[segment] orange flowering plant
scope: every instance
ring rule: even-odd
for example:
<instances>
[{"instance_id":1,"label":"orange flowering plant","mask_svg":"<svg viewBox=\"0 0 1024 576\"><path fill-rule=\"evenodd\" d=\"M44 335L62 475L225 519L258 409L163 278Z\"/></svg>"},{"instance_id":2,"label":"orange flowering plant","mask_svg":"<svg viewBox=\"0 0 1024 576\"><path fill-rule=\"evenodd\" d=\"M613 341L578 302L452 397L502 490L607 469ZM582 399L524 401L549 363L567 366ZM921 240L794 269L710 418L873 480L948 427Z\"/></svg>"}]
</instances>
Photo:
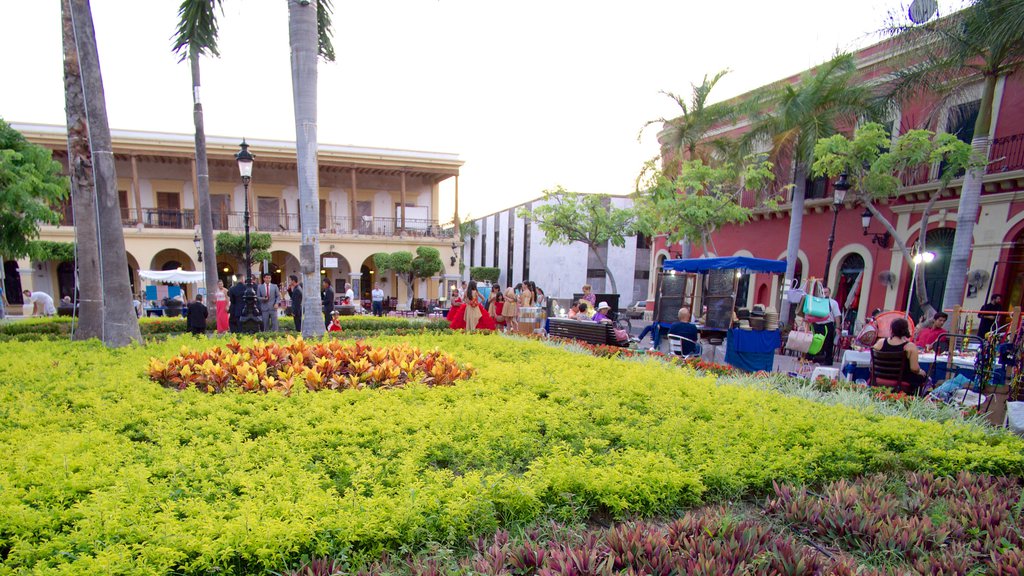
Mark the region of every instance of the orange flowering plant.
<instances>
[{"instance_id":1,"label":"orange flowering plant","mask_svg":"<svg viewBox=\"0 0 1024 576\"><path fill-rule=\"evenodd\" d=\"M279 391L285 394L290 393L294 385L304 385L309 391L400 387L407 383L418 382L431 386L448 386L472 376L475 371L471 365L460 366L452 356L437 349L426 352L408 344L374 346L360 340L344 342L337 340L311 342L289 336L285 342L255 340L245 348L235 338L224 346L198 351L182 347L179 354L165 361L152 357L147 371L151 379L165 386L181 389L192 387L212 394L234 388L249 392Z\"/></svg>"}]
</instances>

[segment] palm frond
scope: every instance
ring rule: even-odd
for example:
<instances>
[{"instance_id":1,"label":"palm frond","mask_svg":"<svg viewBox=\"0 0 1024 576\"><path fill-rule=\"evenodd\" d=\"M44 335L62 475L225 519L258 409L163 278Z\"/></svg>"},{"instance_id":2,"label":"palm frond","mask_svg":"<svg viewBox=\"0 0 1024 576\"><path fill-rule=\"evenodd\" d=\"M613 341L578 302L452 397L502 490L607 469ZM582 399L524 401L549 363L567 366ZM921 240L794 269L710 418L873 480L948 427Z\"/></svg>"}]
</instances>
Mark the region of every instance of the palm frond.
<instances>
[{"instance_id":1,"label":"palm frond","mask_svg":"<svg viewBox=\"0 0 1024 576\"><path fill-rule=\"evenodd\" d=\"M212 55L219 58L217 43L218 31L217 14L218 8L223 15L222 0L183 0L178 11L179 21L174 35L172 48L173 52L180 54L179 62L187 58L190 50L194 49L198 55Z\"/></svg>"},{"instance_id":2,"label":"palm frond","mask_svg":"<svg viewBox=\"0 0 1024 576\"><path fill-rule=\"evenodd\" d=\"M317 19L318 49L319 55L326 61L332 62L335 61L335 53L331 39L332 31L332 9L331 0L317 0Z\"/></svg>"}]
</instances>

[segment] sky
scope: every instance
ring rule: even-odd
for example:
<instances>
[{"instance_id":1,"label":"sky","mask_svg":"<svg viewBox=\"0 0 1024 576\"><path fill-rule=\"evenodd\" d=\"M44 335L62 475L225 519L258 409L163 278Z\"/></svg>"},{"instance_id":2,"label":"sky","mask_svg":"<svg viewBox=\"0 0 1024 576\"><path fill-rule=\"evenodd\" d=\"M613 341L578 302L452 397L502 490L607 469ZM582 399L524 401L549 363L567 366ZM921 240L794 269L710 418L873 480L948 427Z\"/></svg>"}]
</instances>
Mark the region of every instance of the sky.
<instances>
[{"instance_id":1,"label":"sky","mask_svg":"<svg viewBox=\"0 0 1024 576\"><path fill-rule=\"evenodd\" d=\"M851 50L876 42L887 13L900 7L899 0L787 0L781 3L758 0L634 0L630 2L555 0L508 3L483 0L334 0L334 44L338 60L319 64L318 138L323 143L457 153L464 162L459 181L460 215L478 217L537 198L557 184L578 192L628 194L644 161L658 154L655 126L640 133L645 121L677 115L677 105L659 91L686 94L707 75L726 68L732 70L717 86L711 100L722 100L812 67L841 50ZM207 135L295 140L285 0L224 0L219 46L221 57L202 59L202 96ZM190 71L170 50L179 0L91 0L111 128L191 134L193 130ZM0 91L0 116L9 122L64 124L59 0L1 1L0 70L6 86ZM442 184L441 221L452 219L452 180Z\"/></svg>"}]
</instances>

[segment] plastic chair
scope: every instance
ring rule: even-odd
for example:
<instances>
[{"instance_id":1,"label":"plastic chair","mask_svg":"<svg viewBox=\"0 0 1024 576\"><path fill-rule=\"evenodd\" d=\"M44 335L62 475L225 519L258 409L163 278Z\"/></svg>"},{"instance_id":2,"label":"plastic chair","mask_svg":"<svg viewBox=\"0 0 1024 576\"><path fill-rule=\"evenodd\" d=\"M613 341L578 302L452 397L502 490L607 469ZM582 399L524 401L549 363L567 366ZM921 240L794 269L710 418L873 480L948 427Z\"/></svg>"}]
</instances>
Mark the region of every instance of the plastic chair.
<instances>
[{"instance_id":1,"label":"plastic chair","mask_svg":"<svg viewBox=\"0 0 1024 576\"><path fill-rule=\"evenodd\" d=\"M674 334L668 334L670 349L671 353L685 358L696 357L701 357L703 351L700 343L688 338ZM687 354L683 354L683 348L684 342L693 345L693 351Z\"/></svg>"}]
</instances>

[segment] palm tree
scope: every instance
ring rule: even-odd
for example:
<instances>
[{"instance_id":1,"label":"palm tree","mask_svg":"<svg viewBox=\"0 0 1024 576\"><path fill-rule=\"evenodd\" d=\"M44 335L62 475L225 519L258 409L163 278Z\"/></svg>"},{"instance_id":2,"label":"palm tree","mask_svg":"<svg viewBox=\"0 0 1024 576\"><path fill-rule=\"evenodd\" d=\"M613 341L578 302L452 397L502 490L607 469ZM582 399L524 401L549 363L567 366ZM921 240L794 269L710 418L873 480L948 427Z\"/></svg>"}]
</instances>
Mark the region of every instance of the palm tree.
<instances>
[{"instance_id":1,"label":"palm tree","mask_svg":"<svg viewBox=\"0 0 1024 576\"><path fill-rule=\"evenodd\" d=\"M72 130L79 131L75 136L87 139L92 165L95 186L96 242L99 266L99 275L103 306L102 340L108 347L119 347L142 341L128 277L125 273L127 262L109 126L107 120L101 72L89 0L66 0L65 5L71 24L71 45L66 50L73 49L80 68L78 83L84 103L84 134L80 133L82 125L69 126L69 137ZM65 98L70 102L75 101L72 94Z\"/></svg>"},{"instance_id":2,"label":"palm tree","mask_svg":"<svg viewBox=\"0 0 1024 576\"><path fill-rule=\"evenodd\" d=\"M203 110L200 97L200 70L199 57L203 55L219 56L217 45L218 26L216 18L216 9L222 9L221 0L183 0L178 12L179 20L172 50L180 55L179 63L187 57L190 65L193 90L193 112L195 131L195 151L198 210L202 248L208 256L204 265L205 283L211 293L218 280L212 220L208 165Z\"/></svg>"},{"instance_id":3,"label":"palm tree","mask_svg":"<svg viewBox=\"0 0 1024 576\"><path fill-rule=\"evenodd\" d=\"M335 54L329 40L330 18L330 5L328 0L288 0L293 94L295 121L301 232L300 249L300 264L304 285L311 296L319 286L319 202L317 148L317 57L321 56L332 62ZM303 316L311 320L321 317L323 311L321 301L315 297L306 297L303 301ZM302 335L308 337L322 336L326 328L321 322L308 320L302 324Z\"/></svg>"},{"instance_id":4,"label":"palm tree","mask_svg":"<svg viewBox=\"0 0 1024 576\"><path fill-rule=\"evenodd\" d=\"M960 196L955 233L943 298L943 306L958 304L963 301L973 239L973 229L978 217L982 182L990 150L990 135L995 90L999 78L1021 70L1024 65L1024 4L1018 0L977 0L973 5L950 17L920 26L894 27L891 31L899 34L896 39L902 45L920 45L924 47L909 54L915 63L894 72L891 95L897 102L924 91L941 96L938 108L961 93L980 78L983 82L980 106L971 142L975 162L966 170Z\"/></svg>"},{"instance_id":5,"label":"palm tree","mask_svg":"<svg viewBox=\"0 0 1024 576\"><path fill-rule=\"evenodd\" d=\"M781 83L769 87L755 96L748 105L753 111L753 128L744 137L749 144L765 138L772 143L771 156L777 166L781 164L780 159L792 161L793 183L785 278L786 286L791 286L800 247L803 213L807 182L814 156L814 146L819 139L834 134L841 125L847 124L851 127L859 117L872 110L873 97L868 87L853 84L857 64L851 54L840 54L803 76L797 84ZM780 312L782 318L789 318L789 302L783 299Z\"/></svg>"},{"instance_id":6,"label":"palm tree","mask_svg":"<svg viewBox=\"0 0 1024 576\"><path fill-rule=\"evenodd\" d=\"M69 0L62 0L61 6L68 149L68 165L76 240L75 244L76 254L79 322L72 335L73 340L84 340L103 337L103 293L100 281L99 256L96 215L96 201L85 109L77 47L75 46Z\"/></svg>"},{"instance_id":7,"label":"palm tree","mask_svg":"<svg viewBox=\"0 0 1024 576\"><path fill-rule=\"evenodd\" d=\"M680 116L669 119L662 117L646 122L638 135L638 140L645 129L652 124L664 126L659 138L662 144L663 156L671 155L675 161L664 167L663 172L670 178L680 172L684 161L700 159L706 163L710 162L713 151L721 147L716 141L707 142L706 138L712 129L726 123L734 117L735 107L726 103L707 104L711 91L722 77L730 72L726 69L718 72L710 78L706 74L700 85L691 84L691 96L689 105L683 96L668 92L661 92L673 100L681 110ZM689 239L681 238L683 257L689 257L691 246Z\"/></svg>"}]
</instances>

